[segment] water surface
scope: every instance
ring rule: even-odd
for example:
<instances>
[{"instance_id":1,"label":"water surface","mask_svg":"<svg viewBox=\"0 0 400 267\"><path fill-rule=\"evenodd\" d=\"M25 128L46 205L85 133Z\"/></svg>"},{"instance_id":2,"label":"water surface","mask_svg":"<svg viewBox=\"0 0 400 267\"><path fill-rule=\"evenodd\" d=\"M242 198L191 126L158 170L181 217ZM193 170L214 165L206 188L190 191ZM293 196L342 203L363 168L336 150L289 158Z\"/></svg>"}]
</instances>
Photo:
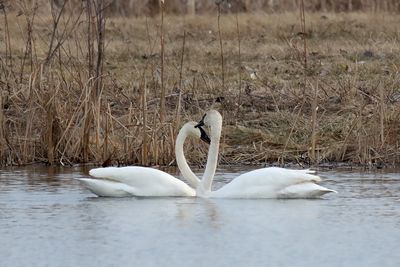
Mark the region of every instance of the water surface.
<instances>
[{"instance_id":1,"label":"water surface","mask_svg":"<svg viewBox=\"0 0 400 267\"><path fill-rule=\"evenodd\" d=\"M325 179L322 185L337 190L340 194L332 194L318 200L241 200L181 198L130 198L118 199L94 197L89 191L85 190L75 178L87 177L86 172L79 169L52 169L33 167L0 170L0 262L1 267L16 266L320 266L400 266L400 175L394 172L369 172L321 171L320 175ZM220 169L216 177L215 187L220 187L240 172Z\"/></svg>"}]
</instances>

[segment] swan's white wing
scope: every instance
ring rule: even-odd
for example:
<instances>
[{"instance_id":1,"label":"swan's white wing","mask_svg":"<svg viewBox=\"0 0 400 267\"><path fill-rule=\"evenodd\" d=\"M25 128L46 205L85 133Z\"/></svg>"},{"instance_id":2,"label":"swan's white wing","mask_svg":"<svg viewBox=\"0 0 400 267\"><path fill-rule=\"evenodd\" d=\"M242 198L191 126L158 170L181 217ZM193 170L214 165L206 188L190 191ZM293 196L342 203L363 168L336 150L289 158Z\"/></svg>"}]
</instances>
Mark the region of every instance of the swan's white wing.
<instances>
[{"instance_id":1,"label":"swan's white wing","mask_svg":"<svg viewBox=\"0 0 400 267\"><path fill-rule=\"evenodd\" d=\"M111 180L128 185L134 188L136 196L195 196L195 191L182 181L162 171L156 169L144 167L129 166L127 167L116 167L98 168L90 170L89 173L93 177Z\"/></svg>"},{"instance_id":2,"label":"swan's white wing","mask_svg":"<svg viewBox=\"0 0 400 267\"><path fill-rule=\"evenodd\" d=\"M211 197L238 198L274 198L279 197L279 193L286 188L297 184L319 182L321 178L313 174L315 172L308 170L294 170L275 167L270 168L265 168L259 169L242 174L220 189L211 193Z\"/></svg>"},{"instance_id":3,"label":"swan's white wing","mask_svg":"<svg viewBox=\"0 0 400 267\"><path fill-rule=\"evenodd\" d=\"M291 185L306 182L317 182L322 181L320 177L314 174L314 172L309 170L294 170L275 167L266 168L258 169L245 173L235 178L232 182L237 183L243 186L261 186L268 185L274 187L279 187L283 188Z\"/></svg>"},{"instance_id":4,"label":"swan's white wing","mask_svg":"<svg viewBox=\"0 0 400 267\"><path fill-rule=\"evenodd\" d=\"M79 180L83 183L85 187L98 196L105 197L126 197L135 195L134 188L131 187L125 184L103 179L80 178Z\"/></svg>"}]
</instances>

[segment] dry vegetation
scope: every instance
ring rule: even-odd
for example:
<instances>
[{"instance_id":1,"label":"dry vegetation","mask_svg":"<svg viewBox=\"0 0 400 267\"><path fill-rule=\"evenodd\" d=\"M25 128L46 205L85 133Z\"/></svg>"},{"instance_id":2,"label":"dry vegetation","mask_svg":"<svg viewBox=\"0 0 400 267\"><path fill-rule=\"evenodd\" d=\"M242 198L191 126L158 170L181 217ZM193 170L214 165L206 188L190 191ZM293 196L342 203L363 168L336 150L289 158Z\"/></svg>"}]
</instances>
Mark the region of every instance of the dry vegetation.
<instances>
[{"instance_id":1,"label":"dry vegetation","mask_svg":"<svg viewBox=\"0 0 400 267\"><path fill-rule=\"evenodd\" d=\"M200 119L203 111L211 107L219 108L224 117L224 129L222 143L222 163L251 164L270 162L328 163L341 162L370 165L400 164L399 138L400 134L400 75L399 16L383 13L306 13L303 27L298 12L271 13L221 14L219 28L216 14L196 16L165 16L163 28L165 51L163 58L160 52L160 17L125 18L117 16L105 18L101 10L101 1L87 5L53 7L36 5L34 1L20 0L1 10L0 60L0 146L0 165L14 165L41 162L52 164L72 164L80 162L163 165L173 162L174 156L173 150L176 133L185 121ZM207 147L195 143L186 151L192 162L202 162ZM166 109L160 109L164 101Z\"/></svg>"},{"instance_id":2,"label":"dry vegetation","mask_svg":"<svg viewBox=\"0 0 400 267\"><path fill-rule=\"evenodd\" d=\"M216 13L215 2L221 2L221 9L224 13L247 12L254 12L263 11L268 12L297 11L302 0L211 0L207 1L193 0L169 0L165 2L165 8L168 13L180 14L195 12L199 14L205 14ZM397 0L308 0L304 1L306 9L311 12L320 11L340 12L367 11L378 12L383 11L400 12L400 2ZM157 15L159 11L159 0L104 0L109 6L107 13L120 16L130 16ZM36 2L45 2L53 1L57 6L62 6L65 0L36 0ZM81 4L83 0L67 0L70 6L75 6Z\"/></svg>"}]
</instances>

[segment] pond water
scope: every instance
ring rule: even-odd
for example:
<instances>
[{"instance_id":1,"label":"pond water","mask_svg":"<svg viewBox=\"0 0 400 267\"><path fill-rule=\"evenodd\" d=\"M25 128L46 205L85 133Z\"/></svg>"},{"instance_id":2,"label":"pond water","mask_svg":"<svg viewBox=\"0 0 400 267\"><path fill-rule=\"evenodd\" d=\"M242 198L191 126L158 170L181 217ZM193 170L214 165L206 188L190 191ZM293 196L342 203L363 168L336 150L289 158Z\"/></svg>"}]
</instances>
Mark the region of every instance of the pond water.
<instances>
[{"instance_id":1,"label":"pond water","mask_svg":"<svg viewBox=\"0 0 400 267\"><path fill-rule=\"evenodd\" d=\"M241 200L182 198L131 198L117 199L96 197L82 187L75 178L87 177L87 172L80 169L54 169L34 167L0 170L0 267L17 266L297 266L400 266L400 174L393 172L372 172L366 173L343 171L319 171L324 180L323 185L339 192L317 200ZM216 177L215 187L221 186L239 173L233 170L220 169Z\"/></svg>"}]
</instances>

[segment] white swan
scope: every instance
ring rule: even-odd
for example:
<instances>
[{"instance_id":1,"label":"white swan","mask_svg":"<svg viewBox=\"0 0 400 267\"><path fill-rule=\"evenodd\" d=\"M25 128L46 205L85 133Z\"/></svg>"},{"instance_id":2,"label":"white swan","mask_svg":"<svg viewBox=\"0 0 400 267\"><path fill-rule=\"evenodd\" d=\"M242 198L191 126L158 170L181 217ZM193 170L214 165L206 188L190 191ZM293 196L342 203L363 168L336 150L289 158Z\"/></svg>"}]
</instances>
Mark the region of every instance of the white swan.
<instances>
[{"instance_id":1,"label":"white swan","mask_svg":"<svg viewBox=\"0 0 400 267\"><path fill-rule=\"evenodd\" d=\"M206 142L211 142L202 128L195 127L196 122L188 122L181 129L177 137L175 149L176 158L182 174L193 188L189 186L182 181L162 171L153 168L132 166L126 167L118 167L96 168L89 171L90 175L99 179L85 178L79 179L90 191L99 196L114 197L139 196L151 196L155 197L166 196L196 196L194 188L198 187L200 183L199 179L192 172L186 162L183 152L183 146L185 139L189 136L199 138Z\"/></svg>"},{"instance_id":2,"label":"white swan","mask_svg":"<svg viewBox=\"0 0 400 267\"><path fill-rule=\"evenodd\" d=\"M321 181L320 177L316 176L313 171L307 170L293 170L275 167L259 169L240 175L217 191L211 191L211 186L216 169L218 158L219 144L222 126L222 117L218 111L214 110L209 110L203 117L197 126L205 125L210 127L211 131L210 137L211 139L206 168L201 183L196 190L196 194L201 197L222 198L316 198L328 193L336 191L317 185L316 182Z\"/></svg>"}]
</instances>

